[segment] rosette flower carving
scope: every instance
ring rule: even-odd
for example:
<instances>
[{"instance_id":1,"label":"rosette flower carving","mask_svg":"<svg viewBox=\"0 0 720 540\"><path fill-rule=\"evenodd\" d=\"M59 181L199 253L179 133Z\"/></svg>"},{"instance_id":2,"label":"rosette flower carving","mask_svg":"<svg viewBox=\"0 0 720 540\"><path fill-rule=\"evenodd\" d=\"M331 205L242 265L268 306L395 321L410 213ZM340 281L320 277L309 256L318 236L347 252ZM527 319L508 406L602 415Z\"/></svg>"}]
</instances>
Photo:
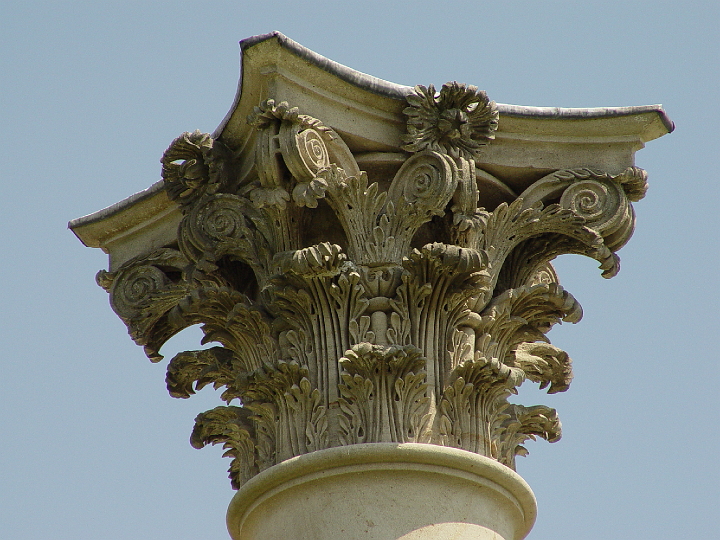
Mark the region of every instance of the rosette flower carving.
<instances>
[{"instance_id":1,"label":"rosette flower carving","mask_svg":"<svg viewBox=\"0 0 720 540\"><path fill-rule=\"evenodd\" d=\"M179 203L182 208L186 208L205 195L210 195L218 192L227 183L228 169L230 164L227 159L227 151L224 146L209 135L197 130L193 133L185 132L174 140L165 152L161 160L162 166L162 176L169 197Z\"/></svg>"},{"instance_id":2,"label":"rosette flower carving","mask_svg":"<svg viewBox=\"0 0 720 540\"><path fill-rule=\"evenodd\" d=\"M410 152L416 152L428 149L441 152L445 152L454 157L474 158L481 147L494 139L498 124L499 115L495 102L489 100L485 92L479 91L477 87L452 82L443 85L438 94L432 84L428 87L418 85L406 98L409 105L403 112L408 116L408 134L402 137L407 144L402 148Z\"/></svg>"}]
</instances>

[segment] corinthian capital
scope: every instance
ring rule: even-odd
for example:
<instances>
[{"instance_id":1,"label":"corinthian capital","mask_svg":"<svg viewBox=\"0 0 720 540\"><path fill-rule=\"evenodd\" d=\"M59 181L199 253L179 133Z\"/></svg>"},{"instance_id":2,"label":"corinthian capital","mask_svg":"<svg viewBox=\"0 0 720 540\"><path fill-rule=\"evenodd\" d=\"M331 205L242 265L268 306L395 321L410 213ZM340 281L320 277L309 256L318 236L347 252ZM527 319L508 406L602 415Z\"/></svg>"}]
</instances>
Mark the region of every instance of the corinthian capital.
<instances>
[{"instance_id":1,"label":"corinthian capital","mask_svg":"<svg viewBox=\"0 0 720 540\"><path fill-rule=\"evenodd\" d=\"M240 94L225 121L214 134L184 133L173 141L162 157L162 183L110 210L70 224L84 243L105 248L111 255L110 269L97 279L109 291L112 306L152 361L159 361L161 344L183 329L199 323L213 348L183 352L169 362L167 380L170 394L184 399L208 384L222 390L225 405L197 416L192 445L222 444L231 460L230 477L235 489L262 471L293 457L335 447L375 443L426 443L478 453L513 469L527 439L560 440L561 428L556 410L540 405L525 407L508 400L526 380L554 393L567 390L573 377L569 355L548 342L547 333L557 322L578 322L583 314L578 301L560 286L551 261L562 253L582 254L596 259L605 278L620 270L616 251L630 239L635 223L633 204L645 195L647 174L633 165L634 150L671 129L663 111L653 107L569 110L498 105L475 87L451 82L437 92L432 85L409 88L373 79L323 59L275 34L247 43Z\"/></svg>"}]
</instances>

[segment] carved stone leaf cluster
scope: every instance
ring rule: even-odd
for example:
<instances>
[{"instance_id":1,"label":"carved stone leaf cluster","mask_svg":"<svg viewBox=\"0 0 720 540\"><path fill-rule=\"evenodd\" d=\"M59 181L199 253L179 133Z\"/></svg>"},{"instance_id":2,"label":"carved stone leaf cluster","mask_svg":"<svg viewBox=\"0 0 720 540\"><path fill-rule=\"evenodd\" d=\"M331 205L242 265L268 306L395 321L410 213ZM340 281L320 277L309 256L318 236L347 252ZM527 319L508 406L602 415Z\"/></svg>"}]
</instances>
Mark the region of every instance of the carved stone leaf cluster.
<instances>
[{"instance_id":1,"label":"carved stone leaf cluster","mask_svg":"<svg viewBox=\"0 0 720 540\"><path fill-rule=\"evenodd\" d=\"M563 253L580 253L597 259L605 277L612 277L619 268L615 251L627 241L635 225L631 203L645 195L646 174L634 167L617 176L590 169L557 170L534 183L514 201L491 210L478 208L475 151L492 140L498 119L496 105L474 87L451 83L440 89L419 87L408 97L406 150L412 152L391 177L371 178L361 171L351 150L334 130L286 103L267 99L247 119L253 128L244 155L203 133L183 133L162 156L164 187L184 212L174 244L129 261L114 273L100 272L98 282L110 293L111 305L152 360L160 361L159 349L172 335L199 323L211 348L180 353L168 364L167 385L171 396L185 398L210 384L228 405L198 415L191 439L193 447L222 443L231 462L230 477L235 488L259 472L288 458L333 446L377 442L424 442L474 451L513 467L527 439L559 440L561 430L556 411L544 406L525 407L508 401L526 379L553 393L567 390L573 375L569 355L550 344L545 334L560 321L577 322L583 314L578 302L558 284L550 260Z\"/></svg>"},{"instance_id":2,"label":"carved stone leaf cluster","mask_svg":"<svg viewBox=\"0 0 720 540\"><path fill-rule=\"evenodd\" d=\"M472 159L480 148L495 138L499 115L495 102L489 100L485 92L479 91L477 87L452 82L444 85L437 94L434 85L427 86L417 85L407 99L409 105L404 111L408 118L408 134L403 137L403 141L407 143L403 148L411 153L428 149L447 153L452 156Z\"/></svg>"}]
</instances>

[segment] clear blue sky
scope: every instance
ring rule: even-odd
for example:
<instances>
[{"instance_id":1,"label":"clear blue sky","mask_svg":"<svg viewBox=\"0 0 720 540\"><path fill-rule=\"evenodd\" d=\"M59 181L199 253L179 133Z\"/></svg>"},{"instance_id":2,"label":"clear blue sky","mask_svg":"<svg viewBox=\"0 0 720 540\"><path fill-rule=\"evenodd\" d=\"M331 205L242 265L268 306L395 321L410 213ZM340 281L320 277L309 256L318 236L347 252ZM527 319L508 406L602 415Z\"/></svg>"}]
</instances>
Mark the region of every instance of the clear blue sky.
<instances>
[{"instance_id":1,"label":"clear blue sky","mask_svg":"<svg viewBox=\"0 0 720 540\"><path fill-rule=\"evenodd\" d=\"M0 7L0 123L6 135L0 149L0 207L1 247L0 536L10 540L227 539L223 516L232 494L220 448L193 450L188 441L195 415L221 403L210 388L189 400L170 399L164 387L165 366L150 364L109 307L106 293L94 284L94 274L107 264L103 253L83 247L66 227L67 221L115 203L159 180L161 152L182 131L213 131L232 104L239 76L239 39L275 30L346 66L401 84L440 84L453 80L479 85L495 101L523 105L581 107L663 104L678 129L637 153L637 165L649 170L651 187L647 198L636 205L639 228L621 254L623 269L615 280L602 280L594 262L571 257L558 263L562 283L585 307L584 321L553 330L550 337L574 359L576 378L568 393L550 396L527 390L519 398L526 405L542 403L557 407L565 429L562 441L529 443L530 456L519 460L518 469L538 495L539 518L530 540L558 540L718 538L720 415L718 354L719 262L718 176L720 109L720 4L716 1L559 1L351 2L23 1L5 0ZM196 348L199 335L179 336L164 352Z\"/></svg>"}]
</instances>

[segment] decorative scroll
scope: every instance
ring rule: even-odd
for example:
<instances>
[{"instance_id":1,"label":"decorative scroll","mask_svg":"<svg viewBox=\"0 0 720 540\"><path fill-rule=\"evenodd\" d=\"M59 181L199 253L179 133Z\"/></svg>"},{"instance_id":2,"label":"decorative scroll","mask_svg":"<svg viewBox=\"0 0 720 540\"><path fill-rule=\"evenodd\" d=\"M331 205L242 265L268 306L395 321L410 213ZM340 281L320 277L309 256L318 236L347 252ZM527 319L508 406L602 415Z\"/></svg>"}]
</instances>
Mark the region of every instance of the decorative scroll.
<instances>
[{"instance_id":1,"label":"decorative scroll","mask_svg":"<svg viewBox=\"0 0 720 540\"><path fill-rule=\"evenodd\" d=\"M185 398L211 384L227 404L197 416L192 445L222 444L231 460L230 478L236 488L258 472L294 456L334 446L373 442L428 442L478 452L513 468L528 439L559 440L561 430L556 411L544 406L523 407L507 400L525 380L553 393L567 390L573 377L569 355L549 343L546 334L555 323L579 321L583 313L577 301L558 284L551 260L563 253L578 253L597 259L604 277L613 277L620 267L615 251L627 241L634 227L633 202L641 199L647 188L645 171L632 167L618 175L585 168L554 171L529 186L519 197L490 211L478 207L475 161L484 145L491 143L498 124L497 106L474 87L450 83L440 89L418 86L407 98L406 159L391 177L371 177L360 170L350 149L335 130L284 102L266 99L247 118L253 130L241 148L230 149L206 133L185 133L173 142L162 158L166 191L184 212L175 243L125 263L115 273L99 272L97 280L108 291L113 308L154 362L166 340L188 326L200 324L211 348L180 353L168 364L167 383L171 396Z\"/></svg>"},{"instance_id":2,"label":"decorative scroll","mask_svg":"<svg viewBox=\"0 0 720 540\"><path fill-rule=\"evenodd\" d=\"M647 190L647 172L636 167L630 167L622 173L614 176L601 171L590 169L574 169L558 171L538 180L520 196L528 206L540 201L546 204L551 201L557 201L562 208L566 208L584 219L587 227L601 234L607 247L612 250L617 250L629 240L634 228L634 212L630 203L643 199Z\"/></svg>"}]
</instances>

